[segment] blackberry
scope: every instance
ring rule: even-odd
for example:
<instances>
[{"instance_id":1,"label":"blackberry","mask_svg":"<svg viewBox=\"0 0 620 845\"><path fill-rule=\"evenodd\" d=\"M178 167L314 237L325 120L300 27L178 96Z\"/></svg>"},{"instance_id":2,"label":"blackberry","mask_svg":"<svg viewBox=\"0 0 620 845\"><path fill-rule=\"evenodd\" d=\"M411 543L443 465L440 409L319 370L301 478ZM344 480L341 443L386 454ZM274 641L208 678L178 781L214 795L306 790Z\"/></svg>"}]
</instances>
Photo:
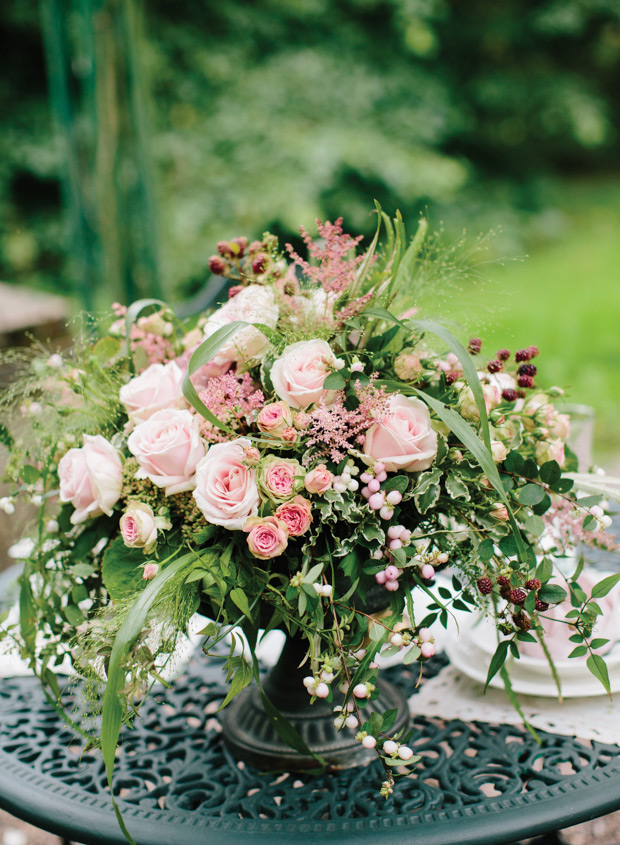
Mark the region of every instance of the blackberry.
<instances>
[{"instance_id":1,"label":"blackberry","mask_svg":"<svg viewBox=\"0 0 620 845\"><path fill-rule=\"evenodd\" d=\"M531 629L532 625L530 618L524 613L520 612L513 615L512 619L516 626L521 630L526 632Z\"/></svg>"},{"instance_id":2,"label":"blackberry","mask_svg":"<svg viewBox=\"0 0 620 845\"><path fill-rule=\"evenodd\" d=\"M535 603L535 609L538 611L543 612L548 610L549 608L549 604L539 599L537 599Z\"/></svg>"},{"instance_id":3,"label":"blackberry","mask_svg":"<svg viewBox=\"0 0 620 845\"><path fill-rule=\"evenodd\" d=\"M528 375L520 375L517 380L519 387L524 388L533 388L534 382L532 376Z\"/></svg>"},{"instance_id":4,"label":"blackberry","mask_svg":"<svg viewBox=\"0 0 620 845\"><path fill-rule=\"evenodd\" d=\"M482 340L479 338L473 338L469 340L468 349L471 354L476 354L480 353L482 345Z\"/></svg>"},{"instance_id":5,"label":"blackberry","mask_svg":"<svg viewBox=\"0 0 620 845\"><path fill-rule=\"evenodd\" d=\"M260 253L256 254L252 261L252 270L256 275L263 273L266 268L268 259L265 253Z\"/></svg>"},{"instance_id":6,"label":"blackberry","mask_svg":"<svg viewBox=\"0 0 620 845\"><path fill-rule=\"evenodd\" d=\"M237 257L242 258L248 246L248 241L247 237L242 236L242 237L233 238L230 242L229 246L231 253Z\"/></svg>"},{"instance_id":7,"label":"blackberry","mask_svg":"<svg viewBox=\"0 0 620 845\"><path fill-rule=\"evenodd\" d=\"M537 578L533 578L528 580L525 584L526 589L531 590L538 591L542 585L541 581Z\"/></svg>"},{"instance_id":8,"label":"blackberry","mask_svg":"<svg viewBox=\"0 0 620 845\"><path fill-rule=\"evenodd\" d=\"M493 360L488 363L487 368L488 372L493 373L500 372L503 368L503 363L499 360Z\"/></svg>"},{"instance_id":9,"label":"blackberry","mask_svg":"<svg viewBox=\"0 0 620 845\"><path fill-rule=\"evenodd\" d=\"M217 243L217 250L220 255L226 257L232 257L232 251L229 242L225 241L221 241Z\"/></svg>"},{"instance_id":10,"label":"blackberry","mask_svg":"<svg viewBox=\"0 0 620 845\"><path fill-rule=\"evenodd\" d=\"M533 345L529 347L528 347L527 351L528 351L530 358L530 359L536 357L539 353L539 348Z\"/></svg>"},{"instance_id":11,"label":"blackberry","mask_svg":"<svg viewBox=\"0 0 620 845\"><path fill-rule=\"evenodd\" d=\"M501 349L497 351L496 355L497 359L498 359L503 362L509 359L510 357L510 350L506 349Z\"/></svg>"},{"instance_id":12,"label":"blackberry","mask_svg":"<svg viewBox=\"0 0 620 845\"><path fill-rule=\"evenodd\" d=\"M510 602L516 605L523 605L527 597L526 593L523 589L519 588L514 588L509 591L508 598Z\"/></svg>"},{"instance_id":13,"label":"blackberry","mask_svg":"<svg viewBox=\"0 0 620 845\"><path fill-rule=\"evenodd\" d=\"M510 586L510 578L504 575L502 575L498 577L497 581L498 585L502 587L506 587Z\"/></svg>"},{"instance_id":14,"label":"blackberry","mask_svg":"<svg viewBox=\"0 0 620 845\"><path fill-rule=\"evenodd\" d=\"M519 349L515 354L515 361L518 362L528 361L531 357L530 353L528 349Z\"/></svg>"},{"instance_id":15,"label":"blackberry","mask_svg":"<svg viewBox=\"0 0 620 845\"><path fill-rule=\"evenodd\" d=\"M477 585L479 592L483 595L487 595L492 592L493 584L489 577L482 577L477 580Z\"/></svg>"},{"instance_id":16,"label":"blackberry","mask_svg":"<svg viewBox=\"0 0 620 845\"><path fill-rule=\"evenodd\" d=\"M507 388L502 391L502 397L505 401L510 402L514 402L518 397L517 391L511 388Z\"/></svg>"},{"instance_id":17,"label":"blackberry","mask_svg":"<svg viewBox=\"0 0 620 845\"><path fill-rule=\"evenodd\" d=\"M537 367L532 364L521 364L518 370L519 375L523 375L534 376L537 374Z\"/></svg>"},{"instance_id":18,"label":"blackberry","mask_svg":"<svg viewBox=\"0 0 620 845\"><path fill-rule=\"evenodd\" d=\"M459 375L458 373L451 371L446 373L445 374L445 379L447 384L450 385L454 383L457 379Z\"/></svg>"},{"instance_id":19,"label":"blackberry","mask_svg":"<svg viewBox=\"0 0 620 845\"><path fill-rule=\"evenodd\" d=\"M209 271L215 275L222 275L226 272L227 266L223 259L219 256L213 254L208 260Z\"/></svg>"}]
</instances>

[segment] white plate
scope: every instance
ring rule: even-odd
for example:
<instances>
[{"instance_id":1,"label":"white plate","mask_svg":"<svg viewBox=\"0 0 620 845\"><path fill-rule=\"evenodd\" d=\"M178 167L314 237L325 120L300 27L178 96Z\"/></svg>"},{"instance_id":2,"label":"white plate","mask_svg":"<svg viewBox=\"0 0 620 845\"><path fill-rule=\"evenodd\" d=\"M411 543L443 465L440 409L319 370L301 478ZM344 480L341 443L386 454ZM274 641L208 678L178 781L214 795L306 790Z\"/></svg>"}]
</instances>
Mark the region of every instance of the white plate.
<instances>
[{"instance_id":1,"label":"white plate","mask_svg":"<svg viewBox=\"0 0 620 845\"><path fill-rule=\"evenodd\" d=\"M466 618L463 614L459 619L459 635L452 631L445 644L445 649L453 666L469 677L484 684L491 658L496 648L497 642L495 627L490 619L479 617ZM519 660L509 657L506 664L515 692L532 696L558 697L558 691L547 660L524 655ZM555 665L561 681L563 697L592 697L606 694L602 684L589 672L584 658L574 658L570 660L556 660ZM620 647L617 646L604 656L608 667L612 693L620 692ZM504 689L501 676L497 673L488 686Z\"/></svg>"}]
</instances>

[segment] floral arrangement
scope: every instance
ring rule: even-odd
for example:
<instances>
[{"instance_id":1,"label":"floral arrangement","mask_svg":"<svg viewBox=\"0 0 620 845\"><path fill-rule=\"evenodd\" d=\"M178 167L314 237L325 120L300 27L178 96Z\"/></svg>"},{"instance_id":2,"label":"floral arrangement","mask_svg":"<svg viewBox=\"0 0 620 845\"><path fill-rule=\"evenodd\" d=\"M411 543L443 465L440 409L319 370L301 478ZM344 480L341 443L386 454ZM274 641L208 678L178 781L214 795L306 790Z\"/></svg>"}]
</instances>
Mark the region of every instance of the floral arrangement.
<instances>
[{"instance_id":1,"label":"floral arrangement","mask_svg":"<svg viewBox=\"0 0 620 845\"><path fill-rule=\"evenodd\" d=\"M585 594L574 576L561 584L549 555L564 553L571 538L609 545L600 478L576 473L576 459L567 446L569 419L557 405L563 391L539 387L536 346L484 356L479 338L465 346L441 324L419 318L413 305L417 280L434 260L424 250L425 220L409 242L400 217L393 221L379 210L377 235L359 255L360 239L344 234L341 222L318 224L318 241L302 230L308 261L288 246L283 255L272 235L250 244L244 237L219 243L209 269L231 281L227 302L212 312L181 323L167 305L151 300L113 308L113 315L68 356L34 353L34 377L19 380L6 400L19 411L14 436L4 427L1 438L13 449L9 469L16 491L40 506L35 536L21 581L20 625L4 627L42 681L52 704L61 707L62 693L52 667L66 660L96 688L103 686L101 743L110 779L121 724L132 717L199 606L213 619L204 631L207 650L237 626L245 630L251 654L231 652L225 666L230 684L227 702L258 676L254 652L259 625L303 634L308 644L306 688L310 699L331 699L338 689L345 697L334 716L340 729L353 730L362 747L376 750L386 769L381 794L389 796L397 774L417 761L407 736L389 735L389 714L366 719L364 707L382 692L378 655L401 655L403 663L424 665L435 653L431 623L446 624L451 611L481 609L494 617L499 637L487 682L499 671L510 689L504 662L523 642L544 641L543 619L551 606L565 604L577 656L588 654L588 668L609 688L602 650L608 641L591 636L600 608L596 603L620 578L605 579ZM412 598L414 588L433 597L426 617L416 619ZM363 609L368 595L378 596L385 612L376 616ZM449 568L452 586L435 589L435 573ZM588 497L576 498L575 482L590 484ZM14 496L1 502L10 513Z\"/></svg>"}]
</instances>

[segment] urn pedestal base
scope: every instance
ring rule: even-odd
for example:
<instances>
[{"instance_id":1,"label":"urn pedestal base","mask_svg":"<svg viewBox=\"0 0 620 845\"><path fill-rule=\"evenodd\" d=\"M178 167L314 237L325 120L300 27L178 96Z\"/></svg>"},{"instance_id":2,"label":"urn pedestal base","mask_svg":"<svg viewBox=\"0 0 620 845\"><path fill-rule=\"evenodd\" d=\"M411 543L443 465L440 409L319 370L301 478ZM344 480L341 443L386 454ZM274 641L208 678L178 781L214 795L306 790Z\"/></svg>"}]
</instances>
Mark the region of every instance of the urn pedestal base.
<instances>
[{"instance_id":1,"label":"urn pedestal base","mask_svg":"<svg viewBox=\"0 0 620 845\"><path fill-rule=\"evenodd\" d=\"M288 722L292 724L310 749L326 760L328 770L332 771L364 765L376 758L376 751L366 749L354 738L357 731L345 727L339 731L334 725L335 714L333 708L342 703L343 696L339 693L334 696L334 701L316 700L313 705L301 679L308 673L307 666L298 668L307 648L302 637L289 637L286 641L283 651L277 663L264 679L263 687L267 696ZM236 758L263 770L302 771L318 768L316 758L298 752L283 741L263 709L259 690L253 685L235 698L220 715L225 744ZM394 708L399 711L390 733L395 733L410 722L406 697L391 684L381 681L381 696L361 709L362 720L367 720L373 711L381 713Z\"/></svg>"}]
</instances>

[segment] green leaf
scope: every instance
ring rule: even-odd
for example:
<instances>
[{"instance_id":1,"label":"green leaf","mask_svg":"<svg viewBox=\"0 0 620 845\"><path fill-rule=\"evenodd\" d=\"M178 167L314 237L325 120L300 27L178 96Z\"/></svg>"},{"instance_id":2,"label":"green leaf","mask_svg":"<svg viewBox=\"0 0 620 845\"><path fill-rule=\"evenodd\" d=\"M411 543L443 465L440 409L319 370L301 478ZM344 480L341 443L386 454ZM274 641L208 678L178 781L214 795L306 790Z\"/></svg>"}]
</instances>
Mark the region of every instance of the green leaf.
<instances>
[{"instance_id":1,"label":"green leaf","mask_svg":"<svg viewBox=\"0 0 620 845\"><path fill-rule=\"evenodd\" d=\"M567 596L565 589L555 584L546 584L538 592L539 600L553 604L557 604L565 600Z\"/></svg>"},{"instance_id":2,"label":"green leaf","mask_svg":"<svg viewBox=\"0 0 620 845\"><path fill-rule=\"evenodd\" d=\"M544 585L552 577L553 571L553 564L551 560L547 558L543 558L543 559L537 567L536 572L536 576Z\"/></svg>"},{"instance_id":3,"label":"green leaf","mask_svg":"<svg viewBox=\"0 0 620 845\"><path fill-rule=\"evenodd\" d=\"M249 663L242 657L232 658L235 662L236 667L226 696L219 707L217 712L221 711L232 700L246 687L250 684L253 678L253 670Z\"/></svg>"},{"instance_id":4,"label":"green leaf","mask_svg":"<svg viewBox=\"0 0 620 845\"><path fill-rule=\"evenodd\" d=\"M599 655L590 655L587 660L586 664L591 673L600 681L609 695L611 695L610 683L607 666L605 660Z\"/></svg>"},{"instance_id":5,"label":"green leaf","mask_svg":"<svg viewBox=\"0 0 620 845\"><path fill-rule=\"evenodd\" d=\"M234 321L220 328L198 346L192 355L183 382L183 393L188 402L193 406L196 411L213 425L229 434L235 434L208 409L200 399L196 390L191 380L191 376L199 369L214 358L221 347L235 336L239 330L252 324L243 321Z\"/></svg>"},{"instance_id":6,"label":"green leaf","mask_svg":"<svg viewBox=\"0 0 620 845\"><path fill-rule=\"evenodd\" d=\"M566 478L562 478L555 483L552 488L555 493L564 494L568 492L572 489L574 485L574 480Z\"/></svg>"},{"instance_id":7,"label":"green leaf","mask_svg":"<svg viewBox=\"0 0 620 845\"><path fill-rule=\"evenodd\" d=\"M317 579L323 571L324 565L323 563L319 563L312 567L308 572L304 578L303 581L308 584L313 584Z\"/></svg>"},{"instance_id":8,"label":"green leaf","mask_svg":"<svg viewBox=\"0 0 620 845\"><path fill-rule=\"evenodd\" d=\"M596 649L600 648L610 642L610 640L605 638L597 638L592 640L590 644L591 648Z\"/></svg>"},{"instance_id":9,"label":"green leaf","mask_svg":"<svg viewBox=\"0 0 620 845\"><path fill-rule=\"evenodd\" d=\"M325 379L323 383L323 388L327 390L338 390L346 388L346 380L337 372L331 372Z\"/></svg>"},{"instance_id":10,"label":"green leaf","mask_svg":"<svg viewBox=\"0 0 620 845\"><path fill-rule=\"evenodd\" d=\"M616 585L620 580L620 573L611 575L604 578L592 587L591 596L593 598L600 598L606 596Z\"/></svg>"},{"instance_id":11,"label":"green leaf","mask_svg":"<svg viewBox=\"0 0 620 845\"><path fill-rule=\"evenodd\" d=\"M161 590L171 577L190 561L194 560L194 554L186 554L160 570L155 578L147 584L120 627L113 645L108 668L108 677L103 701L101 729L101 745L106 771L108 784L118 822L130 842L134 842L127 830L113 795L113 775L116 751L123 717L123 707L121 701L121 691L126 683L124 666L131 646L145 625L148 613Z\"/></svg>"},{"instance_id":12,"label":"green leaf","mask_svg":"<svg viewBox=\"0 0 620 845\"><path fill-rule=\"evenodd\" d=\"M457 436L474 457L481 467L507 509L512 530L518 549L520 559L525 561L526 557L525 546L515 519L497 468L490 450L481 441L473 429L458 413L433 397L414 388L412 390L424 401L430 406L437 415Z\"/></svg>"},{"instance_id":13,"label":"green leaf","mask_svg":"<svg viewBox=\"0 0 620 845\"><path fill-rule=\"evenodd\" d=\"M402 475L398 475L389 478L383 485L383 490L387 493L395 490L403 494L405 493L409 485L410 480L409 477Z\"/></svg>"},{"instance_id":14,"label":"green leaf","mask_svg":"<svg viewBox=\"0 0 620 845\"><path fill-rule=\"evenodd\" d=\"M469 386L472 391L480 417L481 429L484 443L488 451L491 452L491 442L488 418L484 396L478 373L471 357L465 348L455 336L442 325L434 321L426 320L421 321L416 320L412 323L421 331L433 333L442 339L457 356L461 364Z\"/></svg>"},{"instance_id":15,"label":"green leaf","mask_svg":"<svg viewBox=\"0 0 620 845\"><path fill-rule=\"evenodd\" d=\"M137 591L145 583L143 579L143 564L147 561L142 550L128 548L119 535L109 546L104 553L102 565L102 575L103 581L113 601L123 599Z\"/></svg>"},{"instance_id":16,"label":"green leaf","mask_svg":"<svg viewBox=\"0 0 620 845\"><path fill-rule=\"evenodd\" d=\"M20 470L20 475L26 485L34 484L40 477L40 471L33 466L27 464Z\"/></svg>"},{"instance_id":17,"label":"green leaf","mask_svg":"<svg viewBox=\"0 0 620 845\"><path fill-rule=\"evenodd\" d=\"M545 524L541 517L534 515L529 515L522 525L528 533L535 537L539 537L545 529Z\"/></svg>"},{"instance_id":18,"label":"green leaf","mask_svg":"<svg viewBox=\"0 0 620 845\"><path fill-rule=\"evenodd\" d=\"M68 622L74 627L77 627L82 624L85 620L84 616L79 608L76 605L70 604L64 608L63 613Z\"/></svg>"},{"instance_id":19,"label":"green leaf","mask_svg":"<svg viewBox=\"0 0 620 845\"><path fill-rule=\"evenodd\" d=\"M499 643L489 665L487 676L485 683L484 690L486 690L490 682L504 664L506 659L511 640L504 640Z\"/></svg>"},{"instance_id":20,"label":"green leaf","mask_svg":"<svg viewBox=\"0 0 620 845\"><path fill-rule=\"evenodd\" d=\"M539 504L543 499L545 495L544 489L540 486L536 484L527 484L519 490L518 499L520 503L527 506L531 506Z\"/></svg>"},{"instance_id":21,"label":"green leaf","mask_svg":"<svg viewBox=\"0 0 620 845\"><path fill-rule=\"evenodd\" d=\"M561 470L559 465L556 461L552 460L542 464L539 471L539 476L541 481L551 486L561 479Z\"/></svg>"},{"instance_id":22,"label":"green leaf","mask_svg":"<svg viewBox=\"0 0 620 845\"><path fill-rule=\"evenodd\" d=\"M481 560L489 560L493 557L494 553L494 545L492 540L486 538L479 544L477 552Z\"/></svg>"},{"instance_id":23,"label":"green leaf","mask_svg":"<svg viewBox=\"0 0 620 845\"><path fill-rule=\"evenodd\" d=\"M579 645L569 653L568 658L576 658L584 656L589 651L585 645Z\"/></svg>"},{"instance_id":24,"label":"green leaf","mask_svg":"<svg viewBox=\"0 0 620 845\"><path fill-rule=\"evenodd\" d=\"M508 535L501 540L498 545L501 551L505 556L509 557L516 556L518 551L517 546L515 539L512 535Z\"/></svg>"},{"instance_id":25,"label":"green leaf","mask_svg":"<svg viewBox=\"0 0 620 845\"><path fill-rule=\"evenodd\" d=\"M515 474L521 474L524 466L524 459L518 451L510 451L506 458L503 465L506 471Z\"/></svg>"}]
</instances>

